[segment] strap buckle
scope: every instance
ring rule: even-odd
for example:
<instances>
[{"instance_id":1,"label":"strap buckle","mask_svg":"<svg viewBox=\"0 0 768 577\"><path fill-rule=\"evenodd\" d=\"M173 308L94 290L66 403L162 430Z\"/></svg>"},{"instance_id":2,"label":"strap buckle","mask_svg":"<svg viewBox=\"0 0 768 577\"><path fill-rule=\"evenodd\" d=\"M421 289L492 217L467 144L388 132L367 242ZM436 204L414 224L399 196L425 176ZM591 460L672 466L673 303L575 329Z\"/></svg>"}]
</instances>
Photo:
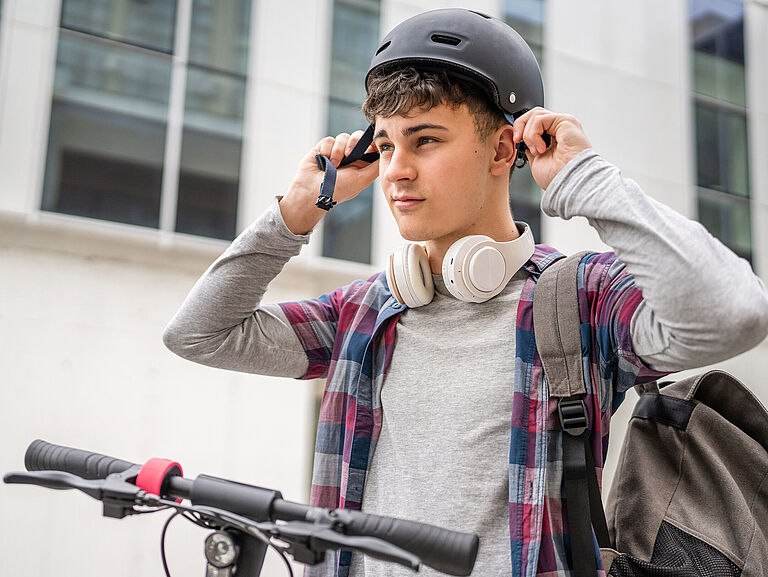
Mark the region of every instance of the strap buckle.
<instances>
[{"instance_id":1,"label":"strap buckle","mask_svg":"<svg viewBox=\"0 0 768 577\"><path fill-rule=\"evenodd\" d=\"M322 194L322 190L315 204L319 208L328 211L335 206L338 202L332 200L332 198Z\"/></svg>"},{"instance_id":2,"label":"strap buckle","mask_svg":"<svg viewBox=\"0 0 768 577\"><path fill-rule=\"evenodd\" d=\"M572 436L578 437L585 433L588 428L589 422L586 406L582 399L570 398L567 399L563 398L558 401L558 414L562 430Z\"/></svg>"}]
</instances>

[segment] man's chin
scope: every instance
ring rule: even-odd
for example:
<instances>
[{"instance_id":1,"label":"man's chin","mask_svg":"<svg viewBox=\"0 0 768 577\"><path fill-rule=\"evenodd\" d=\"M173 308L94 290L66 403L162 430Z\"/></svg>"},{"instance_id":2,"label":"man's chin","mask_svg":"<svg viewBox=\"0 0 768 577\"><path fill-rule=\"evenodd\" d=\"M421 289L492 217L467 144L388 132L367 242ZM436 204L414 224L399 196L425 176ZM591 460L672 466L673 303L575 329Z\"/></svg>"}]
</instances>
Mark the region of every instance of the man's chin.
<instances>
[{"instance_id":1,"label":"man's chin","mask_svg":"<svg viewBox=\"0 0 768 577\"><path fill-rule=\"evenodd\" d=\"M426 231L409 229L405 230L401 228L399 230L400 234L404 240L411 242L423 242L428 241L433 239L435 237L433 235Z\"/></svg>"}]
</instances>

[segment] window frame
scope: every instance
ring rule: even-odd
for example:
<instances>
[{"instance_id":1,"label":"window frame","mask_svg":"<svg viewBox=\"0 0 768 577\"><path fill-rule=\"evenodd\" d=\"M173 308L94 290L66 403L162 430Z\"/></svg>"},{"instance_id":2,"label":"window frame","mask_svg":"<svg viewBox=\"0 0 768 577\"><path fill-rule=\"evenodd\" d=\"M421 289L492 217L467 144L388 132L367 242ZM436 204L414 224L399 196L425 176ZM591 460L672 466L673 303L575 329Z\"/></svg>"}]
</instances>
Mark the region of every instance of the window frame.
<instances>
[{"instance_id":1,"label":"window frame","mask_svg":"<svg viewBox=\"0 0 768 577\"><path fill-rule=\"evenodd\" d=\"M237 198L234 216L235 236L239 230L241 206L240 200L245 186L243 175L249 94L252 89L252 77L250 66L256 44L253 37L257 12L253 6L250 10L250 21L247 27L248 33L247 63L243 74L191 61L189 57L194 0L176 0L174 10L174 23L172 37L172 48L170 52L140 43L66 25L64 21L64 10L67 0L62 0L56 24L54 63L52 67L51 85L53 86L58 62L56 56L62 34L85 35L95 41L118 45L122 48L143 53L151 52L153 56L167 56L170 63L170 80L163 152L158 227L134 225L112 220L98 218L94 220L119 226L137 226L143 229L165 233L181 234L218 241L227 239L177 231L177 219L182 163L183 136L189 69L194 68L235 77L244 82L244 90L238 174ZM35 201L36 211L75 218L89 218L43 208L43 189L48 161L48 146L44 145L39 168L38 193ZM48 100L45 139L46 145L50 139L51 121L55 97L52 89Z\"/></svg>"}]
</instances>

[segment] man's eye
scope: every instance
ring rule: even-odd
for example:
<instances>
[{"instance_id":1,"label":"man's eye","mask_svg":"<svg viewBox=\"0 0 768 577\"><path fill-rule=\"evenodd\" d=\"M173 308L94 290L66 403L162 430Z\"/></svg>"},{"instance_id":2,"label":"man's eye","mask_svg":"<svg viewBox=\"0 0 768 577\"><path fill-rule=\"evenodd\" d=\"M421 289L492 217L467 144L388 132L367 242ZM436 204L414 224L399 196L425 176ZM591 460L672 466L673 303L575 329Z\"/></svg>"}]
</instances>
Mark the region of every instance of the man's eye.
<instances>
[{"instance_id":1,"label":"man's eye","mask_svg":"<svg viewBox=\"0 0 768 577\"><path fill-rule=\"evenodd\" d=\"M419 146L420 145L429 144L431 143L438 142L436 138L430 137L425 137L427 136L423 137L420 137L418 141Z\"/></svg>"},{"instance_id":2,"label":"man's eye","mask_svg":"<svg viewBox=\"0 0 768 577\"><path fill-rule=\"evenodd\" d=\"M388 152L392 150L393 148L392 144L386 143L380 143L382 144L377 144L376 147L380 153Z\"/></svg>"}]
</instances>

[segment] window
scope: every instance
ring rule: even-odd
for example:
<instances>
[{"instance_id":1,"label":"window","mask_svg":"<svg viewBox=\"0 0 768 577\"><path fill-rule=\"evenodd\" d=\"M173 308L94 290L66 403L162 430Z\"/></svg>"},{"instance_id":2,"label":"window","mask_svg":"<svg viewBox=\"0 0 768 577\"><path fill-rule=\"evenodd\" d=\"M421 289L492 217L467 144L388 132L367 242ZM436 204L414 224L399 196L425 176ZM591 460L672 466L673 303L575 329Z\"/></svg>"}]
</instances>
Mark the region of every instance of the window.
<instances>
[{"instance_id":1,"label":"window","mask_svg":"<svg viewBox=\"0 0 768 577\"><path fill-rule=\"evenodd\" d=\"M369 66L371 57L376 50L379 34L379 0L335 0L333 7L333 21L329 91L328 134L333 135L365 128L367 124L360 109L365 97L364 78ZM323 256L367 263L371 263L371 247L373 204L373 186L369 186L354 199L337 206L324 217Z\"/></svg>"},{"instance_id":2,"label":"window","mask_svg":"<svg viewBox=\"0 0 768 577\"><path fill-rule=\"evenodd\" d=\"M744 57L744 5L736 0L690 0L690 27L692 46L692 72L693 100L698 218L705 227L739 255L751 260L752 252L750 185L748 154L748 122Z\"/></svg>"},{"instance_id":3,"label":"window","mask_svg":"<svg viewBox=\"0 0 768 577\"><path fill-rule=\"evenodd\" d=\"M247 59L251 4L251 0L194 0L193 7L188 60L176 221L176 231L230 239L235 237L246 86Z\"/></svg>"},{"instance_id":4,"label":"window","mask_svg":"<svg viewBox=\"0 0 768 577\"><path fill-rule=\"evenodd\" d=\"M234 238L239 177L251 1L178 0L63 0L42 206L46 210L226 239ZM179 38L190 38L187 46L179 46Z\"/></svg>"},{"instance_id":5,"label":"window","mask_svg":"<svg viewBox=\"0 0 768 577\"><path fill-rule=\"evenodd\" d=\"M544 15L544 0L503 0L504 20L522 36L531 48L543 72L543 37ZM530 169L527 164L523 169L514 169L510 181L509 195L510 199L510 206L516 220L527 222L531 227L536 242L541 242L541 212L540 207L542 191L531 175Z\"/></svg>"}]
</instances>

